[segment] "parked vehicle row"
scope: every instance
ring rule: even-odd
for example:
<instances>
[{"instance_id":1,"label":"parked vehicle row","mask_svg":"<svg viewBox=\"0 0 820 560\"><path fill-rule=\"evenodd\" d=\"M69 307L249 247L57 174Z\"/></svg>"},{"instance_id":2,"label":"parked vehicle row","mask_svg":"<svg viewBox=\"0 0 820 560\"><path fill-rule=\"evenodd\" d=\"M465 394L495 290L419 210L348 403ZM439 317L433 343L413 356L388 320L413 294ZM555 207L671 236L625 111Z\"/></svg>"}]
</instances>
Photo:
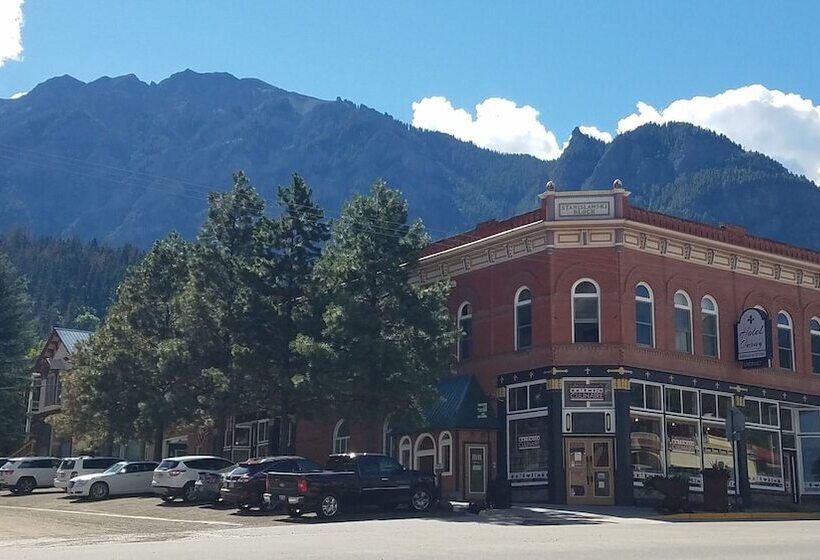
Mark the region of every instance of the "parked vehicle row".
<instances>
[{"instance_id":1,"label":"parked vehicle row","mask_svg":"<svg viewBox=\"0 0 820 560\"><path fill-rule=\"evenodd\" d=\"M385 455L348 453L330 455L326 468L300 456L276 456L251 459L237 464L220 457L199 455L167 458L160 461L127 461L119 458L86 456L61 459L50 457L29 457L11 458L0 466L0 488L8 488L13 494L28 494L37 488L48 487L64 488L71 497L96 500L119 495L154 494L166 502L179 498L186 502L220 501L242 510L255 507L268 510L282 509L294 517L313 511L323 518L334 518L350 506L371 505L387 510L403 505L421 513L430 509L438 495L434 476L404 468L394 459Z\"/></svg>"}]
</instances>

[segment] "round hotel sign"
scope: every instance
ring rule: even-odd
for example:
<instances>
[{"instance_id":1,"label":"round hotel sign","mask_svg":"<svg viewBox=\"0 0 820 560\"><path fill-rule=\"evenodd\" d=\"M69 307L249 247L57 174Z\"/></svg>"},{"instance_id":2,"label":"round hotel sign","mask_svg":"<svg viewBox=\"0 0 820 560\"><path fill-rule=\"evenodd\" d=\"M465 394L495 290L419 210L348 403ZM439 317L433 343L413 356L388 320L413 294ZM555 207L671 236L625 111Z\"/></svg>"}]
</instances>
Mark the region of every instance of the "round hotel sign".
<instances>
[{"instance_id":1,"label":"round hotel sign","mask_svg":"<svg viewBox=\"0 0 820 560\"><path fill-rule=\"evenodd\" d=\"M736 342L736 359L743 363L744 367L762 367L771 357L771 324L767 314L758 308L751 308L744 310L735 326Z\"/></svg>"}]
</instances>

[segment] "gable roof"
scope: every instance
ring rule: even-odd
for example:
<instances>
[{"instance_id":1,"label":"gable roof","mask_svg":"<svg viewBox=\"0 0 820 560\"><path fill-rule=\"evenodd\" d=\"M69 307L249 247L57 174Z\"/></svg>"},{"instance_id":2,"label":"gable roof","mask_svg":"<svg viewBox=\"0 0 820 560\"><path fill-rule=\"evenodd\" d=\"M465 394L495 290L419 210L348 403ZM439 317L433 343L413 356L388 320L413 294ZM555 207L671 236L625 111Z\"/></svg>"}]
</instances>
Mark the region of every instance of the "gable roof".
<instances>
[{"instance_id":1,"label":"gable roof","mask_svg":"<svg viewBox=\"0 0 820 560\"><path fill-rule=\"evenodd\" d=\"M497 416L489 404L488 398L472 374L450 376L440 381L437 388L440 398L430 409L426 415L426 428L432 430L455 429L495 429L499 428Z\"/></svg>"},{"instance_id":2,"label":"gable roof","mask_svg":"<svg viewBox=\"0 0 820 560\"><path fill-rule=\"evenodd\" d=\"M74 354L79 343L87 341L92 333L88 331L58 327L54 327L54 331L62 342L69 354Z\"/></svg>"}]
</instances>

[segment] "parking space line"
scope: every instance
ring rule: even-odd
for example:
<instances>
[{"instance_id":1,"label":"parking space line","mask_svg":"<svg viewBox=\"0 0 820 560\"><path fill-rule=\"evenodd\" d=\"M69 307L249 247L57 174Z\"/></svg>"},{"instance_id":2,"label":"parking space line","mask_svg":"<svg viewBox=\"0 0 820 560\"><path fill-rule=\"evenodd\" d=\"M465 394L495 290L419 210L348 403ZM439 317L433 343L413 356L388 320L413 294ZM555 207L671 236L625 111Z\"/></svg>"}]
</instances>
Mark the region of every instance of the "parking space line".
<instances>
[{"instance_id":1,"label":"parking space line","mask_svg":"<svg viewBox=\"0 0 820 560\"><path fill-rule=\"evenodd\" d=\"M131 515L73 510L19 506L0 505L0 509L13 509L34 511L56 513L65 513L83 515L97 516L154 521L159 521L213 525L241 527L241 523L218 521L192 520L167 518L144 516Z\"/></svg>"}]
</instances>

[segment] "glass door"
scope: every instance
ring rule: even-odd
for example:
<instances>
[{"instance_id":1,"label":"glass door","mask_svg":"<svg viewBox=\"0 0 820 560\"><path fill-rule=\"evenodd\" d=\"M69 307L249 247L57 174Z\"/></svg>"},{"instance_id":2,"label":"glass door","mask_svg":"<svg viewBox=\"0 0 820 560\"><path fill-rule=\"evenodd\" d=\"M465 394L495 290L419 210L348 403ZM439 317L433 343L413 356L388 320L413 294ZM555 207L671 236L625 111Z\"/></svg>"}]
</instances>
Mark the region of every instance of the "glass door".
<instances>
[{"instance_id":1,"label":"glass door","mask_svg":"<svg viewBox=\"0 0 820 560\"><path fill-rule=\"evenodd\" d=\"M587 504L614 504L613 480L614 476L612 440L606 439L580 438L566 438L567 494L568 503Z\"/></svg>"},{"instance_id":2,"label":"glass door","mask_svg":"<svg viewBox=\"0 0 820 560\"><path fill-rule=\"evenodd\" d=\"M465 445L465 480L466 498L471 499L482 498L486 495L487 481L487 445L468 445Z\"/></svg>"}]
</instances>

